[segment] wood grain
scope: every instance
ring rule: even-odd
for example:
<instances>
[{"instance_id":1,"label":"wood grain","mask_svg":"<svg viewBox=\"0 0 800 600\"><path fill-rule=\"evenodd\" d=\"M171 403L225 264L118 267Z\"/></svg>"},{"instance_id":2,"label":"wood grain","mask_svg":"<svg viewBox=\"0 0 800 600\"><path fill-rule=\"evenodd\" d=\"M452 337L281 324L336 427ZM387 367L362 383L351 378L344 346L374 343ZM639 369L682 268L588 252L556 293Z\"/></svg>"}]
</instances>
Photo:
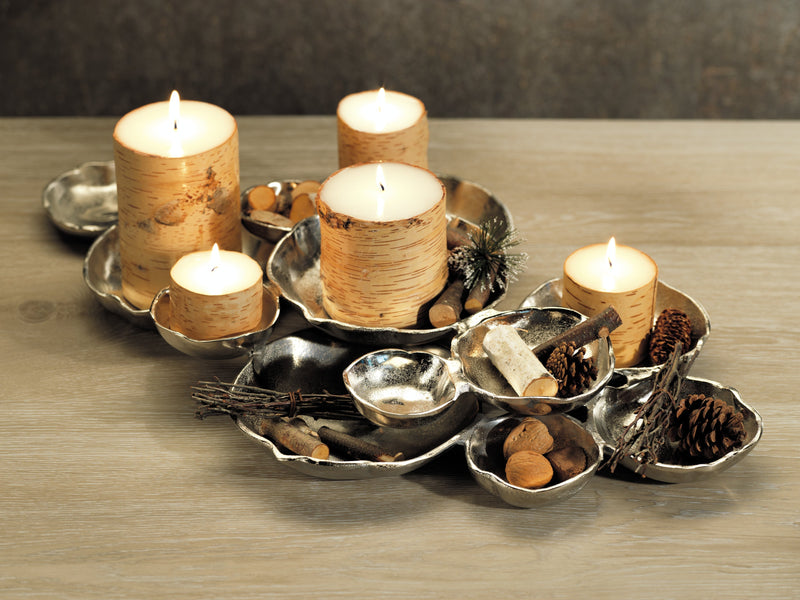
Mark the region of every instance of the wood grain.
<instances>
[{"instance_id":1,"label":"wood grain","mask_svg":"<svg viewBox=\"0 0 800 600\"><path fill-rule=\"evenodd\" d=\"M231 381L244 361L203 361L179 354L152 331L141 330L102 309L82 282L81 267L89 243L60 236L45 217L38 197L49 179L86 160L111 160L113 119L0 119L0 177L2 181L0 335L2 370L0 438L0 598L406 598L642 598L795 597L800 589L800 485L797 392L800 380L793 356L799 336L800 244L800 122L690 122L431 120L430 169L481 183L509 206L530 257L527 268L501 305L511 309L544 280L560 276L563 260L573 249L614 236L656 259L661 279L699 300L710 313L713 331L691 374L735 386L765 419L764 437L752 454L730 470L709 480L675 485L651 483L619 474L598 476L569 501L537 510L514 509L486 493L471 480L460 447L410 475L377 480L332 482L297 475L245 439L227 419L196 421L189 386L212 375ZM249 117L239 119L242 188L276 179L319 179L338 168L335 117Z\"/></svg>"}]
</instances>

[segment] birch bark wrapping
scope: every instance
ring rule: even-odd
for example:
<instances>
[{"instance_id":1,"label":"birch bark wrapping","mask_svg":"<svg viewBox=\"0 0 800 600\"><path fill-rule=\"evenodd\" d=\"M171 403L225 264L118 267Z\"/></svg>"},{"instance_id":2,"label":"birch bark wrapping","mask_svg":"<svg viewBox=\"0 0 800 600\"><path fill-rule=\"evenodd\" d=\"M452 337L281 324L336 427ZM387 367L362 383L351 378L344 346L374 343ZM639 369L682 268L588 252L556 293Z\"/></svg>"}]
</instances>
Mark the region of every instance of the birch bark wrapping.
<instances>
[{"instance_id":1,"label":"birch bark wrapping","mask_svg":"<svg viewBox=\"0 0 800 600\"><path fill-rule=\"evenodd\" d=\"M241 233L239 199L239 175L238 132L235 126L230 138L214 148L190 156L168 157L146 154L125 146L114 134L114 142L119 218L120 255L123 296L137 308L148 308L156 294L169 284L169 269L182 256L193 251L209 249L216 242L222 250L241 250Z\"/></svg>"}]
</instances>

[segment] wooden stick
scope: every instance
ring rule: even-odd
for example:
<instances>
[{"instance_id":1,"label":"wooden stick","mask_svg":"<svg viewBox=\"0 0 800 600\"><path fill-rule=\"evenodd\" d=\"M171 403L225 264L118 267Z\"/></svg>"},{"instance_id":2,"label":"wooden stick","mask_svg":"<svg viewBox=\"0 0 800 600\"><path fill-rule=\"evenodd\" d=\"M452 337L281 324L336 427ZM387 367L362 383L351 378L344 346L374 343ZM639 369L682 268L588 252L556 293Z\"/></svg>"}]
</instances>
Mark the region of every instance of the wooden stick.
<instances>
[{"instance_id":1,"label":"wooden stick","mask_svg":"<svg viewBox=\"0 0 800 600\"><path fill-rule=\"evenodd\" d=\"M460 246L469 245L473 243L468 233L462 225L463 223L460 218L456 217L449 221L446 229L447 239L447 246L449 250Z\"/></svg>"},{"instance_id":2,"label":"wooden stick","mask_svg":"<svg viewBox=\"0 0 800 600\"><path fill-rule=\"evenodd\" d=\"M343 451L354 458L361 458L381 462L392 462L405 459L402 452L392 454L378 445L373 443L330 428L326 426L321 426L318 431L321 440L330 445Z\"/></svg>"},{"instance_id":3,"label":"wooden stick","mask_svg":"<svg viewBox=\"0 0 800 600\"><path fill-rule=\"evenodd\" d=\"M531 350L520 336L518 330L509 325L501 325L490 328L483 339L482 346L492 363L505 378L519 396L555 396L558 391L558 382Z\"/></svg>"},{"instance_id":4,"label":"wooden stick","mask_svg":"<svg viewBox=\"0 0 800 600\"><path fill-rule=\"evenodd\" d=\"M294 453L318 459L327 459L329 455L329 448L317 437L310 434L299 427L282 419L261 419L258 424L259 434L268 437Z\"/></svg>"},{"instance_id":5,"label":"wooden stick","mask_svg":"<svg viewBox=\"0 0 800 600\"><path fill-rule=\"evenodd\" d=\"M484 308L489 297L497 275L497 267L494 266L488 276L474 286L470 291L467 298L464 303L464 310L470 314L475 314Z\"/></svg>"},{"instance_id":6,"label":"wooden stick","mask_svg":"<svg viewBox=\"0 0 800 600\"><path fill-rule=\"evenodd\" d=\"M437 328L447 326L457 322L460 318L463 307L462 302L462 297L465 289L463 281L457 279L451 283L439 297L429 311L429 319L432 325Z\"/></svg>"},{"instance_id":7,"label":"wooden stick","mask_svg":"<svg viewBox=\"0 0 800 600\"><path fill-rule=\"evenodd\" d=\"M551 351L562 342L568 343L573 342L578 348L597 339L606 337L623 323L614 307L609 306L600 313L580 323L560 334L536 346L533 350L534 354L545 363Z\"/></svg>"}]
</instances>

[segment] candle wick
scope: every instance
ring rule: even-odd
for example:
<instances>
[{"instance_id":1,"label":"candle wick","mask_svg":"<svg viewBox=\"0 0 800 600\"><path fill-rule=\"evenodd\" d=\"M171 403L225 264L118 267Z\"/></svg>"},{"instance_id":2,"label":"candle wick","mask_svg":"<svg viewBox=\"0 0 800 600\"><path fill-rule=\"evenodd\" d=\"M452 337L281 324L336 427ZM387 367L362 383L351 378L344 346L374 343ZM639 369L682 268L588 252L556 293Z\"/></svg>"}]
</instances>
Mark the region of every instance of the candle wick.
<instances>
[{"instance_id":1,"label":"candle wick","mask_svg":"<svg viewBox=\"0 0 800 600\"><path fill-rule=\"evenodd\" d=\"M216 271L216 270L218 267L218 265L214 265L216 266L212 266L211 271L212 272Z\"/></svg>"},{"instance_id":2,"label":"candle wick","mask_svg":"<svg viewBox=\"0 0 800 600\"><path fill-rule=\"evenodd\" d=\"M177 118L173 123L173 129L176 130L177 130L178 126L177 122Z\"/></svg>"},{"instance_id":3,"label":"candle wick","mask_svg":"<svg viewBox=\"0 0 800 600\"><path fill-rule=\"evenodd\" d=\"M613 264L611 258L609 257L607 257L608 263L609 268L613 268Z\"/></svg>"},{"instance_id":4,"label":"candle wick","mask_svg":"<svg viewBox=\"0 0 800 600\"><path fill-rule=\"evenodd\" d=\"M379 182L380 189L382 192L385 191L385 187L383 183L381 182Z\"/></svg>"}]
</instances>

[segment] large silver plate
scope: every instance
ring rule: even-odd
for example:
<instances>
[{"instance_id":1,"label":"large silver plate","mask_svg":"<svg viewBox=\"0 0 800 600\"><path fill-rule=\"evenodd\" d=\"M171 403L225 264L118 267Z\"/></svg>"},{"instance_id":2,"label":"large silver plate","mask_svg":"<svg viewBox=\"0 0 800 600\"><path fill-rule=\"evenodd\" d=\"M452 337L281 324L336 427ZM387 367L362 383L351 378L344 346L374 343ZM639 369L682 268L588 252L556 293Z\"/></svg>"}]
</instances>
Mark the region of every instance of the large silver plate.
<instances>
[{"instance_id":1,"label":"large silver plate","mask_svg":"<svg viewBox=\"0 0 800 600\"><path fill-rule=\"evenodd\" d=\"M690 394L703 394L721 399L743 413L746 436L743 447L731 451L721 458L709 463L681 464L674 458L674 445L667 448L656 464L646 466L643 472L644 477L659 481L673 483L689 482L716 474L733 466L751 452L761 438L763 430L762 420L757 411L745 403L736 389L705 379L686 377L681 385L681 398ZM649 397L652 391L653 380L644 373L637 373L619 387L608 385L588 407L587 427L607 454L612 452L624 430L634 419L639 408ZM622 458L621 465L635 472L640 465L631 456Z\"/></svg>"},{"instance_id":2,"label":"large silver plate","mask_svg":"<svg viewBox=\"0 0 800 600\"><path fill-rule=\"evenodd\" d=\"M435 328L401 329L389 327L365 327L352 325L330 318L322 305L319 258L320 250L320 229L318 217L310 217L294 226L290 233L279 241L267 264L267 276L280 287L283 296L301 310L308 322L339 339L353 343L385 347L415 345L429 343L456 331L464 320L450 326ZM448 215L461 218L476 225L487 219L496 218L507 229L513 227L511 214L492 194L480 186L449 176L439 176L447 191L446 202ZM486 308L490 309L502 299L505 291L493 293Z\"/></svg>"},{"instance_id":3,"label":"large silver plate","mask_svg":"<svg viewBox=\"0 0 800 600\"><path fill-rule=\"evenodd\" d=\"M115 175L115 165L113 161L87 162L56 177L45 186L42 193L42 204L49 218L56 227L65 233L85 237L96 237L117 222L117 193Z\"/></svg>"},{"instance_id":4,"label":"large silver plate","mask_svg":"<svg viewBox=\"0 0 800 600\"><path fill-rule=\"evenodd\" d=\"M680 358L679 371L682 375L686 375L689 371L693 362L699 354L710 333L710 321L709 316L703 306L687 295L659 280L657 284L654 317L654 323L658 316L664 309L671 308L682 310L690 318L692 326L692 346L685 351ZM535 307L562 306L563 282L562 278L555 278L544 283L523 300L520 307ZM625 374L632 378L637 378L641 375L653 375L660 369L660 365L618 368L618 372Z\"/></svg>"}]
</instances>

